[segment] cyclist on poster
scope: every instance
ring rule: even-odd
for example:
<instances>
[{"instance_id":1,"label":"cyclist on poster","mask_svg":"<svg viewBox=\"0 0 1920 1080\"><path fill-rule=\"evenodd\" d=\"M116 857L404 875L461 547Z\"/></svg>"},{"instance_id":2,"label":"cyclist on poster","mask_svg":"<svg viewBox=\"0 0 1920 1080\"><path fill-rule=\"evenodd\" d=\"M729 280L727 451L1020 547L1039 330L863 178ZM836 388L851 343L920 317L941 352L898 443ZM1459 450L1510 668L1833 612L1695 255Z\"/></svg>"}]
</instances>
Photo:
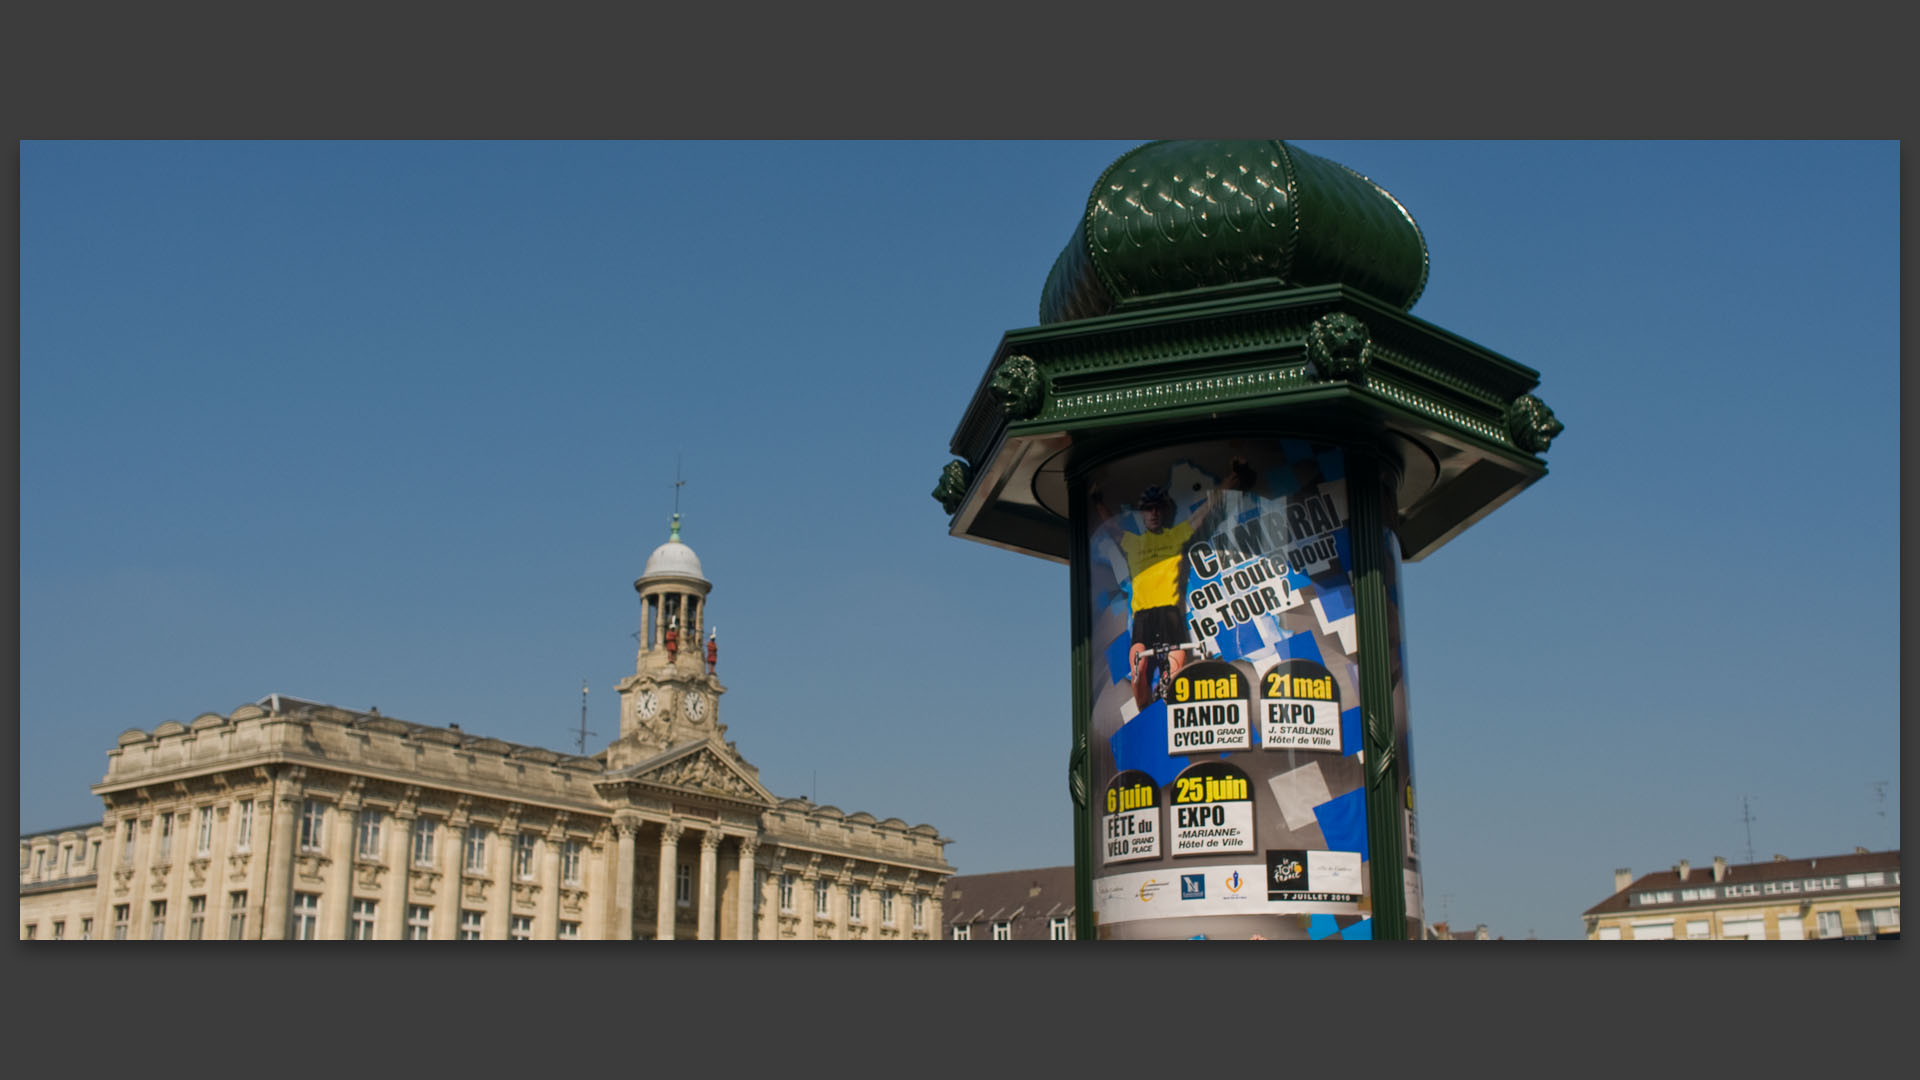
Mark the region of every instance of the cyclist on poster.
<instances>
[{"instance_id":1,"label":"cyclist on poster","mask_svg":"<svg viewBox=\"0 0 1920 1080\"><path fill-rule=\"evenodd\" d=\"M1151 485L1142 492L1135 506L1145 532L1122 532L1116 540L1131 583L1131 637L1129 665L1136 708L1145 708L1153 697L1153 680L1159 657L1164 656L1163 682L1177 674L1190 660L1184 593L1186 550L1193 540L1203 533L1223 505L1223 490L1251 492L1257 477L1244 459L1235 457L1230 463L1228 479L1219 487L1211 489L1204 500L1184 519L1175 520L1178 509L1170 493L1161 485Z\"/></svg>"}]
</instances>

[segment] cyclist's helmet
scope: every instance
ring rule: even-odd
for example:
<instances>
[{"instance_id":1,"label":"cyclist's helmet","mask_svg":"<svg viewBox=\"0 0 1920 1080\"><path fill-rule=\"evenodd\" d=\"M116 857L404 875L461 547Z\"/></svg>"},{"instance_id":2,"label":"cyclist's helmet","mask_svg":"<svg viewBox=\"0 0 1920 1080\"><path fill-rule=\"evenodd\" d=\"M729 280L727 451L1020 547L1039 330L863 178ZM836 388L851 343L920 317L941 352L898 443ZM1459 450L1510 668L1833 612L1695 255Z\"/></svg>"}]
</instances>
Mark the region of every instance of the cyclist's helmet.
<instances>
[{"instance_id":1,"label":"cyclist's helmet","mask_svg":"<svg viewBox=\"0 0 1920 1080\"><path fill-rule=\"evenodd\" d=\"M1142 491L1138 501L1138 506L1142 510L1157 506L1171 508L1173 504L1172 498L1164 488L1158 485L1150 485Z\"/></svg>"}]
</instances>

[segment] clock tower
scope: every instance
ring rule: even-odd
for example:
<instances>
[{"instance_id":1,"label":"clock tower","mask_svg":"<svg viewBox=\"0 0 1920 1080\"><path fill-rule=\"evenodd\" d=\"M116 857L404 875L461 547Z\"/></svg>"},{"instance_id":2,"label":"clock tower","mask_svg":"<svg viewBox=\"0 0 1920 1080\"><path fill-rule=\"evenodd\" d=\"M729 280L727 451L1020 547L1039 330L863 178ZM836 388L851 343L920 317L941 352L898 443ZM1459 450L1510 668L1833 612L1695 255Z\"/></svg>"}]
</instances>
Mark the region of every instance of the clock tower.
<instances>
[{"instance_id":1,"label":"clock tower","mask_svg":"<svg viewBox=\"0 0 1920 1080\"><path fill-rule=\"evenodd\" d=\"M697 739L724 736L725 727L718 720L718 699L725 689L714 674L712 660L718 644L706 623L706 599L713 585L705 578L699 558L681 539L680 514L673 514L668 540L653 551L634 587L640 598L641 616L635 672L617 685L621 703L619 737L608 749L607 765L612 770L651 757L666 748Z\"/></svg>"}]
</instances>

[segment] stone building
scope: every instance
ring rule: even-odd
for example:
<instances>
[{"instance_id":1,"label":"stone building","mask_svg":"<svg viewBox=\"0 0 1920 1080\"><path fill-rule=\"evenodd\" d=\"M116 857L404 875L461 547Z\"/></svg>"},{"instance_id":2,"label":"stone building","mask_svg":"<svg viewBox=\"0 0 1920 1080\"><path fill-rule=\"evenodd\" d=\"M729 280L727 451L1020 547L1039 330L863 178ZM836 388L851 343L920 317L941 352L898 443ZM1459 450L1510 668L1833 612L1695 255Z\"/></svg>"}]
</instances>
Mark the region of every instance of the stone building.
<instances>
[{"instance_id":1,"label":"stone building","mask_svg":"<svg viewBox=\"0 0 1920 1080\"><path fill-rule=\"evenodd\" d=\"M1710 867L1693 867L1684 859L1670 869L1634 877L1629 869L1615 870L1615 893L1583 913L1587 940L1800 940L1899 937L1900 856L1898 850L1874 852L1858 847L1850 854L1791 859L1779 854L1766 863L1732 864L1717 856Z\"/></svg>"},{"instance_id":2,"label":"stone building","mask_svg":"<svg viewBox=\"0 0 1920 1080\"><path fill-rule=\"evenodd\" d=\"M603 753L576 755L274 694L231 711L121 734L95 791L105 804L102 822L21 837L21 937L71 939L928 939L941 937L943 886L952 871L936 828L771 794L725 732L713 636L702 637L709 583L693 550L680 540L677 513L668 541L653 552L636 583L643 615L635 671L620 682L620 734Z\"/></svg>"}]
</instances>

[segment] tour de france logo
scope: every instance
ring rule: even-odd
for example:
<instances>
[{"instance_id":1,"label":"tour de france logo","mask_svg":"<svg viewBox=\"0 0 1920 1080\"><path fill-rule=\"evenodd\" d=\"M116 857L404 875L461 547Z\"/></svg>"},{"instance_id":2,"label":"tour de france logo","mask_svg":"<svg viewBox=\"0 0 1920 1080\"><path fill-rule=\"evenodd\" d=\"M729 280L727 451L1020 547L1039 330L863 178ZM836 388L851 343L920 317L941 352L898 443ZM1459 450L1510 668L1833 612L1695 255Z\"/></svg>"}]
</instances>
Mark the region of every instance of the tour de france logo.
<instances>
[{"instance_id":1,"label":"tour de france logo","mask_svg":"<svg viewBox=\"0 0 1920 1080\"><path fill-rule=\"evenodd\" d=\"M1303 891L1307 889L1307 872L1304 851L1269 851L1267 860L1269 868L1269 891Z\"/></svg>"}]
</instances>

